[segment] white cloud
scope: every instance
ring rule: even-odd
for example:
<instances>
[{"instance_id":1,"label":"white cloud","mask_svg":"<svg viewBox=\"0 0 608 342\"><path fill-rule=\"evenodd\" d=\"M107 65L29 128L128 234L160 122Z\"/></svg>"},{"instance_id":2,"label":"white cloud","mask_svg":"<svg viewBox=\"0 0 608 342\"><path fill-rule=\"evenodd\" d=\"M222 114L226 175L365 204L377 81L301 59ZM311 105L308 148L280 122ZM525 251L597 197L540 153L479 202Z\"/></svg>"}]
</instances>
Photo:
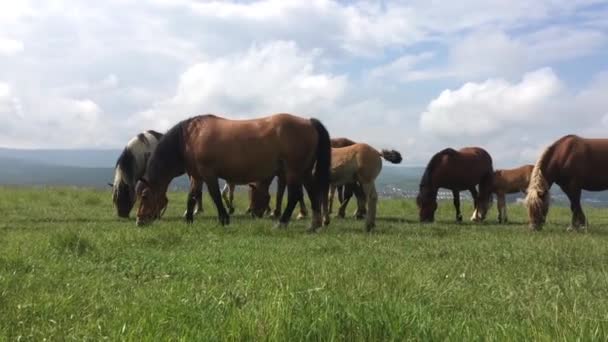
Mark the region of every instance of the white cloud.
<instances>
[{"instance_id":1,"label":"white cloud","mask_svg":"<svg viewBox=\"0 0 608 342\"><path fill-rule=\"evenodd\" d=\"M23 42L17 40L6 38L4 38L0 37L0 56L3 55L13 55L23 51L24 47L24 46Z\"/></svg>"},{"instance_id":2,"label":"white cloud","mask_svg":"<svg viewBox=\"0 0 608 342\"><path fill-rule=\"evenodd\" d=\"M166 120L163 126L187 116L206 113L213 113L235 117L249 117L275 113L277 110L296 113L306 116L313 116L319 111L329 106L343 94L347 85L347 80L345 76L322 73L315 70L315 61L318 57L318 53L305 53L299 50L294 42L276 42L262 46L253 46L247 52L216 59L211 59L192 65L180 76L175 95L168 99L160 102L152 108L139 114L142 119L152 124L159 118Z\"/></svg>"},{"instance_id":3,"label":"white cloud","mask_svg":"<svg viewBox=\"0 0 608 342\"><path fill-rule=\"evenodd\" d=\"M562 88L562 83L551 69L541 69L524 75L522 81L517 84L512 84L502 79L490 79L482 83L467 83L457 90L444 90L439 96L430 103L426 111L421 115L420 126L423 131L444 136L482 136L494 133L512 124L526 124L546 114L547 105L559 95Z\"/></svg>"}]
</instances>

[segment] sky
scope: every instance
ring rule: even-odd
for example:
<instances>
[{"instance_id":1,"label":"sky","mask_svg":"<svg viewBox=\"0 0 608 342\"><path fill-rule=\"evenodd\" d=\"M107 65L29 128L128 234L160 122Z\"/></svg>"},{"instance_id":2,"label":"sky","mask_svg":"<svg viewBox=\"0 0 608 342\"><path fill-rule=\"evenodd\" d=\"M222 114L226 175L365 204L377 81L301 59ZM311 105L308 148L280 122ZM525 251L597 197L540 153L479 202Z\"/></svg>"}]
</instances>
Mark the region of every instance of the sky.
<instances>
[{"instance_id":1,"label":"sky","mask_svg":"<svg viewBox=\"0 0 608 342\"><path fill-rule=\"evenodd\" d=\"M1 1L0 6L0 146L14 148L121 148L133 136L146 129L164 130L193 115L212 113L234 119L254 118L282 112L321 119L334 137L343 136L381 148L396 148L404 154L404 165L423 166L434 153L446 147L482 146L493 156L495 167L511 167L534 162L543 148L563 135L573 133L588 137L608 137L608 10L608 1L563 0L359 1L301 0L223 1L168 0L46 1Z\"/></svg>"}]
</instances>

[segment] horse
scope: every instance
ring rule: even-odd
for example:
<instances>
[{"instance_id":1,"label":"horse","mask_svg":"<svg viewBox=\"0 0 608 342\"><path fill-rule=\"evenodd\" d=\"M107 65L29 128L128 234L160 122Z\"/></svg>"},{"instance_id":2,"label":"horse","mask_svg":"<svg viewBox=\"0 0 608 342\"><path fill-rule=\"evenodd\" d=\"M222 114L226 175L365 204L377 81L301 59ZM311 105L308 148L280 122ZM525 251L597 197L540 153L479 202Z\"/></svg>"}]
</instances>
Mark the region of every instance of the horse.
<instances>
[{"instance_id":1,"label":"horse","mask_svg":"<svg viewBox=\"0 0 608 342\"><path fill-rule=\"evenodd\" d=\"M541 230L546 218L549 209L550 197L550 188L554 183L558 185L568 197L572 213L571 224L568 230L585 230L587 221L580 202L582 190L593 191L602 191L608 189L608 175L606 171L608 167L608 139L588 139L573 135L566 135L547 147L536 162L531 177L525 202L527 206L529 219L529 227L533 230Z\"/></svg>"},{"instance_id":2,"label":"horse","mask_svg":"<svg viewBox=\"0 0 608 342\"><path fill-rule=\"evenodd\" d=\"M377 193L375 187L375 180L379 174L382 168L382 158L393 163L400 163L402 160L401 154L393 150L386 150L378 151L366 144L360 143L355 144L345 147L331 149L331 174L330 178L331 188L330 193L334 192L337 186L356 183L361 185L363 196L358 197L358 208L364 208L367 203L369 215L367 215L366 228L368 232L375 227L375 221L377 201ZM254 211L260 211L267 207L270 199L268 192L269 182L259 182L257 185L257 195L252 196L252 207ZM330 212L326 204L324 207L324 225L329 225L330 221L329 216ZM340 211L344 212L347 201L341 203Z\"/></svg>"},{"instance_id":3,"label":"horse","mask_svg":"<svg viewBox=\"0 0 608 342\"><path fill-rule=\"evenodd\" d=\"M456 211L456 222L462 222L462 216L460 210L460 191L466 190L470 191L474 201L475 210L470 220L475 221L481 221L485 219L491 197L491 191L493 172L492 158L484 149L476 147L467 147L457 151L451 148L444 149L433 156L426 167L420 182L419 191L416 202L419 209L419 217L421 222L433 222L435 212L437 208L437 194L439 188L446 188L453 191L453 201ZM479 184L479 193L475 187Z\"/></svg>"},{"instance_id":4,"label":"horse","mask_svg":"<svg viewBox=\"0 0 608 342\"><path fill-rule=\"evenodd\" d=\"M526 165L512 169L502 169L494 171L493 179L492 192L497 195L497 200L498 222L501 223L506 223L508 220L506 205L506 194L511 194L521 192L525 193L529 184L530 178L534 165Z\"/></svg>"},{"instance_id":5,"label":"horse","mask_svg":"<svg viewBox=\"0 0 608 342\"><path fill-rule=\"evenodd\" d=\"M264 208L264 204L256 205L253 202L259 197L260 204L270 202L265 198L270 196L267 191L269 184L262 184L265 182L256 183L250 184L250 209L255 212L254 215L260 217L263 209L270 210L269 204ZM344 217L346 206L354 192L358 198L364 200L364 196L359 184L354 182L346 185L341 185L337 187L338 191L339 200L341 204L346 201L345 205L340 207L339 217ZM277 193L276 197L275 210L271 215L273 217L279 217L282 204L282 200L285 189L285 184L284 177L280 169L277 173ZM350 146L356 143L348 138L331 138L331 148ZM300 212L297 218L298 220L307 216L307 210L304 200L299 200ZM335 189L331 189L329 196L329 212L331 213L333 206L333 202ZM356 215L359 219L365 215L365 205L359 205ZM259 188L260 192L256 192Z\"/></svg>"},{"instance_id":6,"label":"horse","mask_svg":"<svg viewBox=\"0 0 608 342\"><path fill-rule=\"evenodd\" d=\"M383 150L379 151L367 144L363 143L357 143L350 146L338 148L332 148L331 181L331 186L332 192L337 186L349 184L356 182L360 184L364 194L363 198L358 200L360 206L364 206L367 202L367 214L365 226L367 232L371 231L375 226L377 201L377 192L375 186L375 180L380 173L382 168L382 158L392 163L396 164L402 162L402 156L398 151L392 150ZM327 207L324 207L324 224L328 225L330 221L329 211ZM343 202L340 206L345 207L348 202Z\"/></svg>"},{"instance_id":7,"label":"horse","mask_svg":"<svg viewBox=\"0 0 608 342\"><path fill-rule=\"evenodd\" d=\"M146 171L140 182L141 186L137 191L140 202L137 215L137 225L145 225L151 223L159 212L170 181L185 169L192 179L188 203L186 222L193 222L192 210L196 201L194 193L201 183L205 183L217 209L220 225L229 225L230 218L222 202L219 186L218 178L222 178L231 183L240 184L271 178L279 165L284 165L288 192L288 204L279 221L279 226L287 226L297 201L302 195L302 184L306 187L311 203L313 218L310 229L313 233L322 224L321 207L327 200L331 159L330 135L318 119L306 119L289 114L283 113L257 119L245 120L232 120L209 114L196 116L179 122L169 130L161 140L149 159Z\"/></svg>"},{"instance_id":8,"label":"horse","mask_svg":"<svg viewBox=\"0 0 608 342\"><path fill-rule=\"evenodd\" d=\"M365 198L361 186L356 182L338 186L334 189L330 190L329 199L329 213L333 213L333 206L335 193L337 188L338 198L340 205L340 209L336 217L345 218L345 210L354 193L358 200L358 207L355 216L357 219L361 219L365 217L366 213L365 205L360 205ZM350 146L356 144L356 142L350 139L343 137L331 139L332 148L337 148Z\"/></svg>"},{"instance_id":9,"label":"horse","mask_svg":"<svg viewBox=\"0 0 608 342\"><path fill-rule=\"evenodd\" d=\"M163 135L163 134L153 130L149 130L141 133L129 140L116 162L114 179L113 183L107 183L112 189L112 200L118 216L124 218L128 218L136 200L135 188L138 181L144 174L146 167L147 161ZM203 211L202 204L202 188L196 194L198 199L197 204L196 213Z\"/></svg>"}]
</instances>

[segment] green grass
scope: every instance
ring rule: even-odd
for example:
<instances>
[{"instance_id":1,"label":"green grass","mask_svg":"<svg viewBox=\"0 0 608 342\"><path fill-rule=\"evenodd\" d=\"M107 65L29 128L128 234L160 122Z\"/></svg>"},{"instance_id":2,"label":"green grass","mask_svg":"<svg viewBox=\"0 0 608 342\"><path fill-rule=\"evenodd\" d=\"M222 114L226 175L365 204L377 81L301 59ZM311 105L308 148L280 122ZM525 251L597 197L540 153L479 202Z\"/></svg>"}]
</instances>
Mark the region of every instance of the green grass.
<instances>
[{"instance_id":1,"label":"green grass","mask_svg":"<svg viewBox=\"0 0 608 342\"><path fill-rule=\"evenodd\" d=\"M172 193L165 219L145 228L137 228L133 221L115 219L109 192L83 189L0 188L0 339L57 340L77 339L144 340L417 340L604 340L608 339L608 211L586 208L591 227L586 235L564 231L570 219L569 209L552 207L548 225L540 234L527 231L523 207L514 205L508 209L513 224L498 226L494 208L487 224L454 224L452 204L441 202L437 223L425 226L416 222L417 212L412 200L380 200L377 230L371 234L364 233L362 221L334 219L330 227L317 234L306 234L307 222L293 222L287 230L275 230L270 220L253 220L238 213L228 228L219 227L210 201L205 194L205 213L188 226L181 220L186 194ZM237 210L244 209L244 197L238 197ZM471 207L464 205L464 213L470 215Z\"/></svg>"}]
</instances>

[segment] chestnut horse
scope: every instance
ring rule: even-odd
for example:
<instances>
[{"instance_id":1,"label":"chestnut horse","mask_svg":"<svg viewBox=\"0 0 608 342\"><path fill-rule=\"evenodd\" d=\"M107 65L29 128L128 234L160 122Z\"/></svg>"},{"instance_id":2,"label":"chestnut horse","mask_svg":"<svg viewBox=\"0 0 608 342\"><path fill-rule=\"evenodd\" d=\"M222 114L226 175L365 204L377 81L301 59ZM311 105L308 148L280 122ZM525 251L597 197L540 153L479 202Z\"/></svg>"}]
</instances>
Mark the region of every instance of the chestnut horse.
<instances>
[{"instance_id":1,"label":"chestnut horse","mask_svg":"<svg viewBox=\"0 0 608 342\"><path fill-rule=\"evenodd\" d=\"M534 166L532 165L526 165L512 169L502 169L494 171L492 191L497 195L497 200L498 222L501 223L506 223L508 220L506 205L506 194L511 194L521 192L525 193L529 184L531 174Z\"/></svg>"},{"instance_id":2,"label":"chestnut horse","mask_svg":"<svg viewBox=\"0 0 608 342\"><path fill-rule=\"evenodd\" d=\"M230 218L223 204L219 187L218 178L222 178L231 183L242 184L271 178L280 164L284 165L288 187L288 204L279 221L279 225L287 225L297 201L302 195L302 183L306 187L312 204L313 218L310 229L314 231L322 224L321 205L327 202L331 161L331 151L329 134L321 122L315 119L306 119L288 114L278 114L267 117L250 120L231 120L211 115L200 115L180 122L170 129L161 140L151 156L137 193L141 200L137 216L137 225L144 225L153 221L160 209L170 181L185 169L192 179L186 218L187 223L193 221L193 209L196 199L194 194L204 181L217 209L219 221L223 225L229 224Z\"/></svg>"},{"instance_id":3,"label":"chestnut horse","mask_svg":"<svg viewBox=\"0 0 608 342\"><path fill-rule=\"evenodd\" d=\"M492 158L484 149L476 147L468 147L457 151L451 148L445 149L435 154L428 163L421 180L417 200L420 222L433 222L435 212L437 208L437 196L439 187L452 190L454 204L456 211L456 218L458 222L463 221L460 209L460 191L469 190L474 201L475 210L470 220L476 221L485 219L491 197L491 190L493 171ZM479 184L479 193L475 187Z\"/></svg>"},{"instance_id":4,"label":"chestnut horse","mask_svg":"<svg viewBox=\"0 0 608 342\"><path fill-rule=\"evenodd\" d=\"M528 189L526 200L531 229L540 230L545 222L549 207L550 199L550 187L555 183L559 185L570 201L572 216L570 229L583 230L587 224L580 202L582 190L595 191L608 190L608 139L587 139L572 135L567 135L556 141L545 150L535 164Z\"/></svg>"},{"instance_id":5,"label":"chestnut horse","mask_svg":"<svg viewBox=\"0 0 608 342\"><path fill-rule=\"evenodd\" d=\"M375 226L376 211L377 203L377 192L375 186L375 180L380 173L382 168L382 158L392 163L396 164L401 162L402 158L400 153L394 150L386 150L378 151L369 145L362 143L357 143L350 146L338 148L332 148L331 179L331 191L335 190L336 186L351 184L356 182L360 184L363 191L364 197L358 200L360 206L367 204L367 214L365 227L368 232L372 230ZM328 225L330 221L329 211L327 207L324 207L324 224ZM340 206L345 206L348 202L343 202Z\"/></svg>"}]
</instances>

